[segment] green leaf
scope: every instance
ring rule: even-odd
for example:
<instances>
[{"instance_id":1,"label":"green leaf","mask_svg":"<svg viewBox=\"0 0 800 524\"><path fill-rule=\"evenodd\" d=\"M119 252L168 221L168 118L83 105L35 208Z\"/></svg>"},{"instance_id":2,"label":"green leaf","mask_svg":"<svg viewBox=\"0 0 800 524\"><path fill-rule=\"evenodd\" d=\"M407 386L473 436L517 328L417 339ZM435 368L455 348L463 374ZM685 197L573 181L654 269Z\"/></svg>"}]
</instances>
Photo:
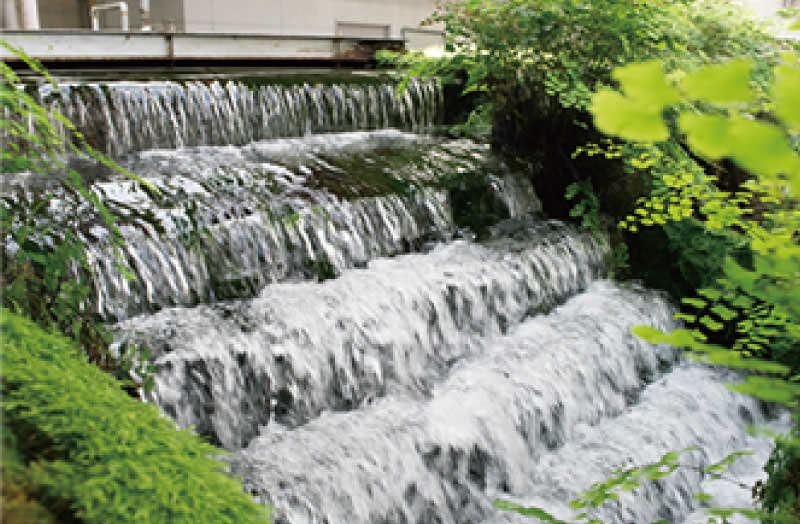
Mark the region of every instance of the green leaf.
<instances>
[{"instance_id":1,"label":"green leaf","mask_svg":"<svg viewBox=\"0 0 800 524\"><path fill-rule=\"evenodd\" d=\"M772 87L771 95L775 104L775 113L787 126L796 129L800 129L800 68L783 65L775 67L775 81Z\"/></svg>"},{"instance_id":2,"label":"green leaf","mask_svg":"<svg viewBox=\"0 0 800 524\"><path fill-rule=\"evenodd\" d=\"M680 85L690 98L705 100L714 104L723 105L746 102L751 102L754 98L754 94L750 88L750 79L752 64L749 60L740 59L720 64L710 65L698 69L686 75Z\"/></svg>"},{"instance_id":3,"label":"green leaf","mask_svg":"<svg viewBox=\"0 0 800 524\"><path fill-rule=\"evenodd\" d=\"M705 315L699 319L699 322L705 326L712 331L718 331L722 329L724 325L716 321L709 316Z\"/></svg>"},{"instance_id":4,"label":"green leaf","mask_svg":"<svg viewBox=\"0 0 800 524\"><path fill-rule=\"evenodd\" d=\"M641 106L649 108L658 113L665 107L680 102L680 94L668 83L660 62L655 60L645 62L629 64L615 69L611 76L620 83L622 92L632 101Z\"/></svg>"},{"instance_id":5,"label":"green leaf","mask_svg":"<svg viewBox=\"0 0 800 524\"><path fill-rule=\"evenodd\" d=\"M655 142L666 140L669 136L669 132L663 121L661 114L662 108L657 106L647 106L627 98L615 91L608 89L597 91L592 98L591 111L594 116L596 126L605 133L619 136L623 138L636 141Z\"/></svg>"},{"instance_id":6,"label":"green leaf","mask_svg":"<svg viewBox=\"0 0 800 524\"><path fill-rule=\"evenodd\" d=\"M784 380L770 377L756 376L748 376L746 382L728 385L729 389L754 396L763 400L770 402L774 402L790 406L796 406L798 398L800 398L800 384L794 383Z\"/></svg>"},{"instance_id":7,"label":"green leaf","mask_svg":"<svg viewBox=\"0 0 800 524\"><path fill-rule=\"evenodd\" d=\"M719 300L723 293L719 290L711 288L703 288L696 291L698 294L707 298L713 301Z\"/></svg>"},{"instance_id":8,"label":"green leaf","mask_svg":"<svg viewBox=\"0 0 800 524\"><path fill-rule=\"evenodd\" d=\"M639 325L630 329L633 334L649 343L653 344L668 343L670 340L670 336L662 331L649 326Z\"/></svg>"},{"instance_id":9,"label":"green leaf","mask_svg":"<svg viewBox=\"0 0 800 524\"><path fill-rule=\"evenodd\" d=\"M711 502L713 499L713 497L707 493L701 492L694 495L694 498L701 502Z\"/></svg>"},{"instance_id":10,"label":"green leaf","mask_svg":"<svg viewBox=\"0 0 800 524\"><path fill-rule=\"evenodd\" d=\"M550 522L557 524L566 524L539 507L527 507L505 500L498 499L498 500L493 501L492 505L500 510L514 512L522 515L535 517L543 521Z\"/></svg>"},{"instance_id":11,"label":"green leaf","mask_svg":"<svg viewBox=\"0 0 800 524\"><path fill-rule=\"evenodd\" d=\"M705 300L698 298L694 298L688 297L683 299L682 297L681 302L691 306L697 309L703 309L707 304Z\"/></svg>"},{"instance_id":12,"label":"green leaf","mask_svg":"<svg viewBox=\"0 0 800 524\"><path fill-rule=\"evenodd\" d=\"M736 312L720 304L718 304L711 308L711 311L724 321L729 321L738 316Z\"/></svg>"},{"instance_id":13,"label":"green leaf","mask_svg":"<svg viewBox=\"0 0 800 524\"><path fill-rule=\"evenodd\" d=\"M786 133L779 127L770 123L735 116L730 119L730 124L728 128L728 139L731 146L731 157L743 167L757 174L768 175L786 174L799 171L800 159L789 144Z\"/></svg>"},{"instance_id":14,"label":"green leaf","mask_svg":"<svg viewBox=\"0 0 800 524\"><path fill-rule=\"evenodd\" d=\"M705 115L688 112L683 112L679 117L679 127L686 133L689 146L700 155L713 160L728 156L731 152L728 135L729 122L727 118L721 115Z\"/></svg>"}]
</instances>

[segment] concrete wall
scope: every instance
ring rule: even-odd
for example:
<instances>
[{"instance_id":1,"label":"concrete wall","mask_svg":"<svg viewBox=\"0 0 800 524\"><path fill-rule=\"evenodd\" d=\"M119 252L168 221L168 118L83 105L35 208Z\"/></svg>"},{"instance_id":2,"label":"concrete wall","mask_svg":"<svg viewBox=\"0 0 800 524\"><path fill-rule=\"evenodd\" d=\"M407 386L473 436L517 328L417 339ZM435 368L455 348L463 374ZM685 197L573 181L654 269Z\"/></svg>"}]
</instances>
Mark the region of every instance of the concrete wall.
<instances>
[{"instance_id":1,"label":"concrete wall","mask_svg":"<svg viewBox=\"0 0 800 524\"><path fill-rule=\"evenodd\" d=\"M433 12L436 0L184 0L185 30L189 32L260 33L291 35L315 35L326 36L359 32L350 36L382 36L383 30L380 26L389 26L388 37L400 39L403 27L418 27L421 21Z\"/></svg>"},{"instance_id":2,"label":"concrete wall","mask_svg":"<svg viewBox=\"0 0 800 524\"><path fill-rule=\"evenodd\" d=\"M406 31L410 28L418 28L421 21L433 12L437 0L151 0L151 24L154 31L166 31L173 29L178 32L271 34L276 35L356 36L376 38L401 38L405 36L417 42L435 42L439 37L433 33ZM89 0L37 0L39 5L41 29L77 29L90 27ZM18 29L18 0L1 0L0 28ZM141 27L140 0L127 0L129 11L129 29L135 31ZM101 29L118 30L120 26L119 11L103 11L100 16ZM95 0L95 6L112 0Z\"/></svg>"},{"instance_id":3,"label":"concrete wall","mask_svg":"<svg viewBox=\"0 0 800 524\"><path fill-rule=\"evenodd\" d=\"M184 0L150 0L151 18L152 27L154 31L173 31L181 32L185 31L184 18Z\"/></svg>"},{"instance_id":4,"label":"concrete wall","mask_svg":"<svg viewBox=\"0 0 800 524\"><path fill-rule=\"evenodd\" d=\"M89 4L88 0L38 0L38 6L40 25L41 29L90 28Z\"/></svg>"}]
</instances>

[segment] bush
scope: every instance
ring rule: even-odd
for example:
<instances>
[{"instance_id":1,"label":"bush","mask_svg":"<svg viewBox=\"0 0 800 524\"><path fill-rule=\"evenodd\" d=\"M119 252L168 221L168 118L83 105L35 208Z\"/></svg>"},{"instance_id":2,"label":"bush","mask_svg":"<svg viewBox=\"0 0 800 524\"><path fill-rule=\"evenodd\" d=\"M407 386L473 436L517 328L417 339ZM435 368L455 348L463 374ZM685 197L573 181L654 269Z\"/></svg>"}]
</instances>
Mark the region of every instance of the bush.
<instances>
[{"instance_id":1,"label":"bush","mask_svg":"<svg viewBox=\"0 0 800 524\"><path fill-rule=\"evenodd\" d=\"M0 310L3 342L2 363L2 404L4 423L4 446L19 458L16 462L4 452L4 469L24 480L28 490L62 520L79 519L88 523L247 523L266 522L268 509L253 502L242 490L241 484L224 473L224 463L212 458L221 452L188 431L177 430L172 422L161 416L155 406L138 402L120 389L119 382L86 360L80 349L60 335L46 332L30 321L4 309ZM4 492L4 501L21 500L17 506L29 506L23 488ZM32 513L41 508L28 508Z\"/></svg>"},{"instance_id":2,"label":"bush","mask_svg":"<svg viewBox=\"0 0 800 524\"><path fill-rule=\"evenodd\" d=\"M791 45L778 41L741 13L737 6L720 1L656 0L645 2L634 0L461 0L444 4L430 21L445 24L450 55L442 59L407 58L394 60L414 75L443 74L446 80L463 79L463 93L476 98L478 104L470 119L478 128L490 124L494 147L530 162L537 170L533 183L548 215L563 219L576 218L585 224L599 224L596 215L609 215L614 223L628 215L640 196L653 193L665 173L711 171L721 184L734 193L744 181L742 170L726 162L710 163L688 151L678 139L645 148L631 140L607 139L594 128L589 110L593 91L613 83L612 72L619 65L657 58L669 72L739 56L760 56L753 79L761 93L771 78L771 68L783 48ZM665 228L663 223L645 224L660 240L648 243L633 234L625 238L632 256L630 276L646 279L644 284L669 290L676 299L696 285L698 276L712 280L721 274L696 257L683 255L661 273L634 258L638 251L663 259L705 240L701 228ZM586 197L570 203L562 197L575 187L590 187L598 205L586 207ZM733 249L721 252L728 242L716 242L708 249L719 252L720 258L741 255ZM621 235L611 235L612 240L619 243Z\"/></svg>"}]
</instances>

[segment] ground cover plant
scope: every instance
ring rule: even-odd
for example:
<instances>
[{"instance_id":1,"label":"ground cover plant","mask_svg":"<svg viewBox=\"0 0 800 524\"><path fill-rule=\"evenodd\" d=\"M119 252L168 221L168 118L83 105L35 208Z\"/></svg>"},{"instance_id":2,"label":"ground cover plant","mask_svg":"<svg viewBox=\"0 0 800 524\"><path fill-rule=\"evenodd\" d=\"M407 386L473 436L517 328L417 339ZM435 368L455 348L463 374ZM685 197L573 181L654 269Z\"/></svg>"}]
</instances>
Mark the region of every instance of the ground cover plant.
<instances>
[{"instance_id":1,"label":"ground cover plant","mask_svg":"<svg viewBox=\"0 0 800 524\"><path fill-rule=\"evenodd\" d=\"M212 522L244 523L267 522L267 508L255 503L242 490L238 481L224 474L224 464L213 457L221 452L188 431L180 431L152 405L139 402L122 390L117 380L94 365L86 362L80 349L60 334L46 332L32 322L6 310L2 310L3 423L4 450L8 449L16 463L4 467L4 485L25 486L31 496L62 522ZM12 502L4 497L4 512L20 511Z\"/></svg>"}]
</instances>

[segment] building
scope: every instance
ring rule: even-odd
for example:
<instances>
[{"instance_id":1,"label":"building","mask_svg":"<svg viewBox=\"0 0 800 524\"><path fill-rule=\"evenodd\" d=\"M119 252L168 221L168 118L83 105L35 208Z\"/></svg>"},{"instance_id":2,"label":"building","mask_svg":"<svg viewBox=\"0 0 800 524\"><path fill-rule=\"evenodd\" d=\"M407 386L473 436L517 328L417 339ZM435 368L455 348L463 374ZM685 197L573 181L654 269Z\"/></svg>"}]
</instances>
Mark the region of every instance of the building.
<instances>
[{"instance_id":1,"label":"building","mask_svg":"<svg viewBox=\"0 0 800 524\"><path fill-rule=\"evenodd\" d=\"M127 10L127 29L132 31L151 30L157 32L293 35L312 36L339 36L396 39L441 39L440 35L421 28L419 24L435 10L435 0L125 0L121 2L117 0L2 0L3 6L0 27L7 29L92 29L92 11L94 7L99 30L115 30L126 29L120 12ZM96 9L107 5L109 9ZM39 20L31 20L35 14Z\"/></svg>"}]
</instances>

